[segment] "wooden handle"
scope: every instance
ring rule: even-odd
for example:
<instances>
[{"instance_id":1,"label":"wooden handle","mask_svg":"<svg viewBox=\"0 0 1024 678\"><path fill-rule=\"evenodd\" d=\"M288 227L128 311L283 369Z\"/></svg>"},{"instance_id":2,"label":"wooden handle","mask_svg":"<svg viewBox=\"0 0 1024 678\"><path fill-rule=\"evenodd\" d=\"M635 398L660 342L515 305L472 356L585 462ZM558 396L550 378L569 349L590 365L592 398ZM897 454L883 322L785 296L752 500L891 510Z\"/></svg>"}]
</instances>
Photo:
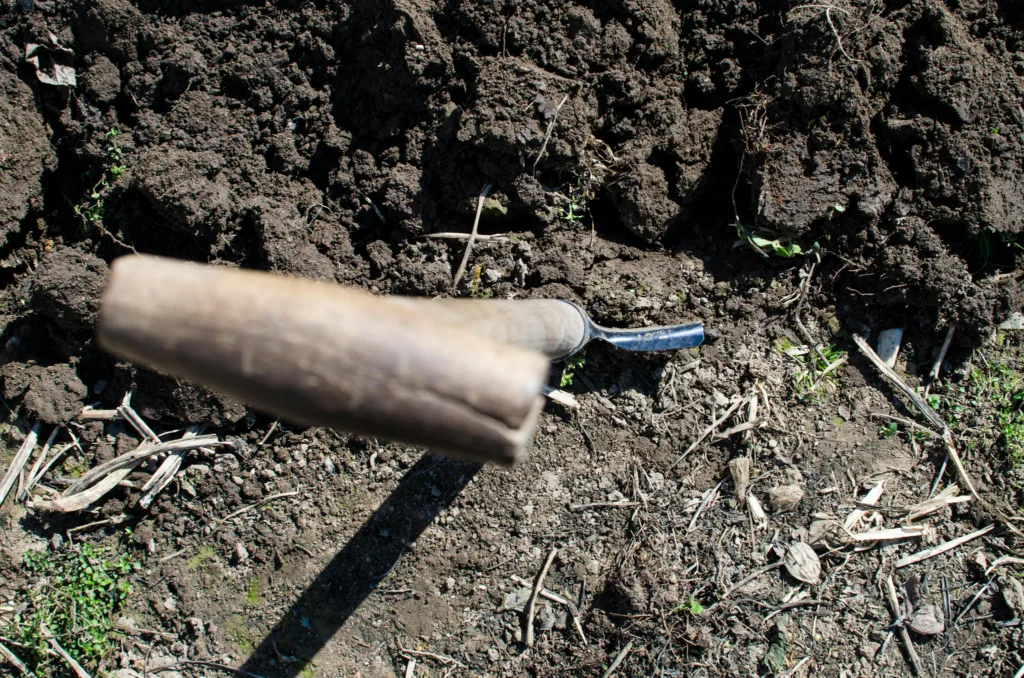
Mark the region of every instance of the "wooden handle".
<instances>
[{"instance_id":1,"label":"wooden handle","mask_svg":"<svg viewBox=\"0 0 1024 678\"><path fill-rule=\"evenodd\" d=\"M307 425L326 426L418 445L465 459L511 463L523 456L544 400L539 396L548 374L548 360L541 354L464 331L360 291L312 281L143 256L130 256L115 260L101 306L97 332L100 345L112 353L220 390L260 409Z\"/></svg>"},{"instance_id":2,"label":"wooden handle","mask_svg":"<svg viewBox=\"0 0 1024 678\"><path fill-rule=\"evenodd\" d=\"M553 359L564 357L580 347L586 337L587 323L581 311L575 305L559 300L502 300L446 299L432 300L407 297L389 297L388 302L430 318L464 328L468 332L540 352Z\"/></svg>"}]
</instances>

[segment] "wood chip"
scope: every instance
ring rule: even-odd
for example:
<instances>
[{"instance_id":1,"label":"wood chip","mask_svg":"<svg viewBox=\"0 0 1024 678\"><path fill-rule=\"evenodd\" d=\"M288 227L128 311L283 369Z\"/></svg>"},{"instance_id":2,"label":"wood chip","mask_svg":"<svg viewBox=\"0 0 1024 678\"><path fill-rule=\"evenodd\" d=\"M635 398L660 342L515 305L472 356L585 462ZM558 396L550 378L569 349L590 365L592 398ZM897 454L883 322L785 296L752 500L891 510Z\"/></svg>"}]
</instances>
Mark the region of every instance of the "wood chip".
<instances>
[{"instance_id":1,"label":"wood chip","mask_svg":"<svg viewBox=\"0 0 1024 678\"><path fill-rule=\"evenodd\" d=\"M576 398L571 394L565 391L545 386L542 391L544 395L551 400L571 409L579 409L580 405Z\"/></svg>"},{"instance_id":2,"label":"wood chip","mask_svg":"<svg viewBox=\"0 0 1024 678\"><path fill-rule=\"evenodd\" d=\"M750 515L754 523L756 528L762 528L767 525L768 519L766 514L763 509L762 505L753 492L747 493L747 504Z\"/></svg>"},{"instance_id":3,"label":"wood chip","mask_svg":"<svg viewBox=\"0 0 1024 678\"><path fill-rule=\"evenodd\" d=\"M859 503L873 506L877 504L884 490L884 481L880 481L873 486ZM857 525L861 520L869 511L869 509L857 508L849 514L844 522L844 529L850 531L854 530Z\"/></svg>"}]
</instances>

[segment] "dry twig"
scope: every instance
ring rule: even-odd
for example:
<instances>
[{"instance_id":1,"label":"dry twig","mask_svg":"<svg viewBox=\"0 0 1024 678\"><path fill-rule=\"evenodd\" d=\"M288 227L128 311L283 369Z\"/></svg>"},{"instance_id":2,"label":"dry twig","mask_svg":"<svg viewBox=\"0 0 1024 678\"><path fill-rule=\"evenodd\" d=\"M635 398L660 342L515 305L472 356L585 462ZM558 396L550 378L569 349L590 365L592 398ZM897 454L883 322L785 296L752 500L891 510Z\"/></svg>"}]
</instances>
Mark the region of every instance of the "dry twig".
<instances>
[{"instance_id":1,"label":"dry twig","mask_svg":"<svg viewBox=\"0 0 1024 678\"><path fill-rule=\"evenodd\" d=\"M717 498L720 489L725 480L723 479L713 488L706 492L700 503L695 511L687 528L686 533L692 532L695 528L699 518L703 511Z\"/></svg>"},{"instance_id":2,"label":"dry twig","mask_svg":"<svg viewBox=\"0 0 1024 678\"><path fill-rule=\"evenodd\" d=\"M701 433L698 437L677 460L670 465L667 470L670 470L680 463L691 453L695 450L700 443L738 410L746 399L740 398L733 403L722 416L715 420L705 429Z\"/></svg>"},{"instance_id":3,"label":"dry twig","mask_svg":"<svg viewBox=\"0 0 1024 678\"><path fill-rule=\"evenodd\" d=\"M250 678L263 678L263 676L224 664L210 661L200 660L185 660L155 668L148 669L148 673L155 673L193 666L207 667L229 672Z\"/></svg>"},{"instance_id":4,"label":"dry twig","mask_svg":"<svg viewBox=\"0 0 1024 678\"><path fill-rule=\"evenodd\" d=\"M612 663L602 676L602 678L610 678L622 663L625 659L632 649L633 645L632 641L629 641L618 654Z\"/></svg>"},{"instance_id":5,"label":"dry twig","mask_svg":"<svg viewBox=\"0 0 1024 678\"><path fill-rule=\"evenodd\" d=\"M478 199L478 203L472 228L468 239L466 245L462 259L453 279L452 289L457 288L459 282L465 271L472 249L474 243L476 239L483 206L487 196L492 188L492 184L486 184L481 190Z\"/></svg>"},{"instance_id":6,"label":"dry twig","mask_svg":"<svg viewBox=\"0 0 1024 678\"><path fill-rule=\"evenodd\" d=\"M76 660L67 653L48 629L45 624L41 624L40 629L41 634L52 648L67 663L78 678L92 678Z\"/></svg>"},{"instance_id":7,"label":"dry twig","mask_svg":"<svg viewBox=\"0 0 1024 678\"><path fill-rule=\"evenodd\" d=\"M990 524L984 528L958 538L948 541L936 546L919 552L903 558L895 563L895 568L902 568L931 558L951 550L991 532L994 528L996 524Z\"/></svg>"},{"instance_id":8,"label":"dry twig","mask_svg":"<svg viewBox=\"0 0 1024 678\"><path fill-rule=\"evenodd\" d=\"M31 490L40 468L48 455L51 446L60 428L54 427L44 445L33 466L28 475L28 480L23 487L19 488L18 499L19 501L23 500Z\"/></svg>"},{"instance_id":9,"label":"dry twig","mask_svg":"<svg viewBox=\"0 0 1024 678\"><path fill-rule=\"evenodd\" d=\"M535 636L534 627L534 619L536 612L536 601L543 586L543 582L552 563L559 550L555 547L548 555L542 568L539 572L534 582L533 588L524 608L524 622L525 628L524 637L527 647L533 647Z\"/></svg>"},{"instance_id":10,"label":"dry twig","mask_svg":"<svg viewBox=\"0 0 1024 678\"><path fill-rule=\"evenodd\" d=\"M941 367L952 341L955 329L955 326L950 326L948 330L939 354L934 364L929 373L930 377L934 380L938 379Z\"/></svg>"},{"instance_id":11,"label":"dry twig","mask_svg":"<svg viewBox=\"0 0 1024 678\"><path fill-rule=\"evenodd\" d=\"M3 504L14 483L19 477L33 450L37 440L40 425L37 420L32 428L15 454L10 466L7 471L0 484L0 507Z\"/></svg>"},{"instance_id":12,"label":"dry twig","mask_svg":"<svg viewBox=\"0 0 1024 678\"><path fill-rule=\"evenodd\" d=\"M1024 559L1010 556L1001 556L992 563L985 572L986 576L996 568L1002 565L1011 564L1024 564Z\"/></svg>"},{"instance_id":13,"label":"dry twig","mask_svg":"<svg viewBox=\"0 0 1024 678\"><path fill-rule=\"evenodd\" d=\"M290 491L267 496L267 497L255 503L237 510L221 519L217 519L218 526L232 519L233 518L260 507L266 504L279 499L296 496L300 493L297 491Z\"/></svg>"},{"instance_id":14,"label":"dry twig","mask_svg":"<svg viewBox=\"0 0 1024 678\"><path fill-rule=\"evenodd\" d=\"M445 666L452 665L462 668L466 668L466 665L451 657L425 651L410 650L403 647L399 644L399 652L408 658L415 657L429 658L439 662Z\"/></svg>"},{"instance_id":15,"label":"dry twig","mask_svg":"<svg viewBox=\"0 0 1024 678\"><path fill-rule=\"evenodd\" d=\"M20 671L22 675L31 677L33 675L22 661L10 650L2 644L0 644L0 655Z\"/></svg>"},{"instance_id":16,"label":"dry twig","mask_svg":"<svg viewBox=\"0 0 1024 678\"><path fill-rule=\"evenodd\" d=\"M192 449L206 446L223 445L227 443L219 441L215 434L187 439L181 439L156 443L145 441L135 450L103 463L89 471L71 485L60 498L52 501L38 500L34 502L35 507L62 512L69 512L83 509L95 502L116 486L140 463L146 458L163 452Z\"/></svg>"},{"instance_id":17,"label":"dry twig","mask_svg":"<svg viewBox=\"0 0 1024 678\"><path fill-rule=\"evenodd\" d=\"M892 577L888 576L886 583L886 593L895 624L908 656L909 661L913 672L916 676L924 675L921 666L919 657L914 646L907 630L902 623L902 617L901 610Z\"/></svg>"},{"instance_id":18,"label":"dry twig","mask_svg":"<svg viewBox=\"0 0 1024 678\"><path fill-rule=\"evenodd\" d=\"M556 124L559 111L569 98L569 94L566 94L556 108L546 131L544 139L540 150L533 163L532 172L535 176L537 165L544 154Z\"/></svg>"},{"instance_id":19,"label":"dry twig","mask_svg":"<svg viewBox=\"0 0 1024 678\"><path fill-rule=\"evenodd\" d=\"M565 606L573 620L574 625L584 645L588 645L588 641L581 624L579 608L575 603L545 588L541 588L539 595L551 601ZM532 586L532 583L514 574L511 578L514 582L522 586Z\"/></svg>"},{"instance_id":20,"label":"dry twig","mask_svg":"<svg viewBox=\"0 0 1024 678\"><path fill-rule=\"evenodd\" d=\"M938 414L911 388L903 381L895 371L890 368L881 360L863 337L853 333L853 339L858 348L879 370L890 381L909 399L934 428L941 433L941 438L961 480L973 497L989 509L989 504L981 498L966 471L959 454L953 442L952 433Z\"/></svg>"}]
</instances>

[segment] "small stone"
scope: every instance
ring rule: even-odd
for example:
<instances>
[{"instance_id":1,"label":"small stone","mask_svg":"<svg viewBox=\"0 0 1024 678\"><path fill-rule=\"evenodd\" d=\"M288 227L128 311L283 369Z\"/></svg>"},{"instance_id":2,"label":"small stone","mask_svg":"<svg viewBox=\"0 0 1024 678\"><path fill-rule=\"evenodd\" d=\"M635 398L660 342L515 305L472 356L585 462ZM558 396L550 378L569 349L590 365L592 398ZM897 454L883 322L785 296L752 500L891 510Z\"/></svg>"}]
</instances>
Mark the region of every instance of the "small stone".
<instances>
[{"instance_id":1,"label":"small stone","mask_svg":"<svg viewBox=\"0 0 1024 678\"><path fill-rule=\"evenodd\" d=\"M242 477L236 475L232 475L231 479L233 483L240 487L243 486L245 481Z\"/></svg>"},{"instance_id":2,"label":"small stone","mask_svg":"<svg viewBox=\"0 0 1024 678\"><path fill-rule=\"evenodd\" d=\"M1002 596L1007 606L1013 613L1016 618L1024 618L1024 585L1020 581L1013 577L1005 576L1000 576L1000 584Z\"/></svg>"},{"instance_id":3,"label":"small stone","mask_svg":"<svg viewBox=\"0 0 1024 678\"><path fill-rule=\"evenodd\" d=\"M729 399L723 394L720 391L716 390L713 393L713 397L716 405L719 407L728 407L730 403Z\"/></svg>"},{"instance_id":4,"label":"small stone","mask_svg":"<svg viewBox=\"0 0 1024 678\"><path fill-rule=\"evenodd\" d=\"M197 637L204 635L205 629L203 621L196 617L190 617L187 622L193 635Z\"/></svg>"},{"instance_id":5,"label":"small stone","mask_svg":"<svg viewBox=\"0 0 1024 678\"><path fill-rule=\"evenodd\" d=\"M787 549L783 559L787 572L796 579L815 586L820 582L821 568L819 559L813 548L803 542L796 542Z\"/></svg>"},{"instance_id":6,"label":"small stone","mask_svg":"<svg viewBox=\"0 0 1024 678\"><path fill-rule=\"evenodd\" d=\"M838 542L842 540L843 534L841 523L833 519L823 518L819 518L812 521L808 529L806 538L808 543L812 545L826 545L831 538Z\"/></svg>"},{"instance_id":7,"label":"small stone","mask_svg":"<svg viewBox=\"0 0 1024 678\"><path fill-rule=\"evenodd\" d=\"M236 565L241 564L245 562L249 559L249 553L243 544L240 542L236 544L234 550L234 557Z\"/></svg>"},{"instance_id":8,"label":"small stone","mask_svg":"<svg viewBox=\"0 0 1024 678\"><path fill-rule=\"evenodd\" d=\"M492 647L487 650L488 659L493 663L498 661L501 656L499 651L496 648Z\"/></svg>"},{"instance_id":9,"label":"small stone","mask_svg":"<svg viewBox=\"0 0 1024 678\"><path fill-rule=\"evenodd\" d=\"M790 510L796 507L802 499L804 495L804 491L798 484L776 486L770 490L770 499L772 510L777 513Z\"/></svg>"},{"instance_id":10,"label":"small stone","mask_svg":"<svg viewBox=\"0 0 1024 678\"><path fill-rule=\"evenodd\" d=\"M54 551L60 550L63 545L64 539L60 533L54 533L51 538L50 541L52 547Z\"/></svg>"},{"instance_id":11,"label":"small stone","mask_svg":"<svg viewBox=\"0 0 1024 678\"><path fill-rule=\"evenodd\" d=\"M937 605L931 604L925 604L916 609L910 619L908 626L912 631L921 635L936 635L944 631L944 616L942 610Z\"/></svg>"},{"instance_id":12,"label":"small stone","mask_svg":"<svg viewBox=\"0 0 1024 678\"><path fill-rule=\"evenodd\" d=\"M483 275L484 280L489 284L496 284L502 279L503 275L500 271L495 269L489 268L484 270Z\"/></svg>"},{"instance_id":13,"label":"small stone","mask_svg":"<svg viewBox=\"0 0 1024 678\"><path fill-rule=\"evenodd\" d=\"M445 591L450 592L454 591L456 584L456 580L452 577L448 577L445 582Z\"/></svg>"},{"instance_id":14,"label":"small stone","mask_svg":"<svg viewBox=\"0 0 1024 678\"><path fill-rule=\"evenodd\" d=\"M157 554L157 547L155 539L151 538L146 545L147 553L152 556Z\"/></svg>"},{"instance_id":15,"label":"small stone","mask_svg":"<svg viewBox=\"0 0 1024 678\"><path fill-rule=\"evenodd\" d=\"M336 465L330 457L324 457L323 464L325 469L328 474L332 475L337 475L337 470Z\"/></svg>"},{"instance_id":16,"label":"small stone","mask_svg":"<svg viewBox=\"0 0 1024 678\"><path fill-rule=\"evenodd\" d=\"M162 605L164 609L170 612L176 611L176 603L173 597L169 597L163 601Z\"/></svg>"}]
</instances>

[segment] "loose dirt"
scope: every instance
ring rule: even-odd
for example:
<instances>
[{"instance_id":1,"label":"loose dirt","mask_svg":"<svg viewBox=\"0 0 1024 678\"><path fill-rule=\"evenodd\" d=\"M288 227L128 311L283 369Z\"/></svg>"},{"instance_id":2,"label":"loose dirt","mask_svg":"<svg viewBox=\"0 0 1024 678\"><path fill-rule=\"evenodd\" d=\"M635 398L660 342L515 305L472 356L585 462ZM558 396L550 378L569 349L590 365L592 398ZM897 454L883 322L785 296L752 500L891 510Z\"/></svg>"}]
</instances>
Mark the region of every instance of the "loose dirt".
<instances>
[{"instance_id":1,"label":"loose dirt","mask_svg":"<svg viewBox=\"0 0 1024 678\"><path fill-rule=\"evenodd\" d=\"M995 326L1021 307L1019 273L1024 255L1024 9L1010 0L843 0L809 3L718 0L563 2L369 1L0 0L0 374L7 413L1 471L35 420L73 432L79 442L42 482L56 487L139 443L125 422L81 421L81 407L115 408L130 390L134 407L159 434L198 423L240 442L232 452L190 452L180 475L147 511L134 505L156 462L134 473L91 513L59 517L8 499L1 514L0 625L33 581L21 560L27 549L66 553L81 539L131 553L133 591L121 613L125 629L103 669L124 677L183 660L213 661L265 676L602 675L630 642L615 676L911 675L884 592L893 575L907 620L923 608L944 616L941 634L910 633L926 675L1010 676L1024 663L1020 566L989 567L1000 555L1021 555L1021 541L1004 521L984 538L909 568L893 568L899 558L987 525L993 515L978 502L954 504L927 518L927 538L853 549L835 530L875 481L886 482L874 526L895 527L899 509L926 500L946 455L939 442L875 415L915 416L854 347L849 334L904 327L898 372L928 391L956 431L967 466L987 503L1019 519L1024 492L1024 453L1015 458L1021 338ZM131 250L322 279L390 294L571 298L603 324L628 327L703 319L712 338L699 350L641 356L593 346L569 387L583 407L547 406L529 461L513 469L477 468L393 444L275 422L215 393L111 359L96 347L91 331L109 262ZM532 581L552 548L559 548L544 586L577 605L582 639L564 604L538 600L536 646L525 649L516 612L528 595L510 577ZM70 48L79 86L65 89L42 83L24 53L29 42ZM480 191L491 183L480 232L508 238L478 242L459 290L450 289L464 243L428 238L431 233L469 230ZM812 544L821 560L821 582L803 584L778 567L746 580L799 540ZM850 352L847 363L820 382L797 347L810 342ZM751 459L751 492L767 511L767 526L752 520L727 464ZM676 460L735 399L746 400L718 432L755 418L753 429L708 438L680 463ZM927 377L949 326L956 337L937 381ZM219 518L271 499L227 522ZM956 481L949 468L936 490Z\"/></svg>"}]
</instances>

